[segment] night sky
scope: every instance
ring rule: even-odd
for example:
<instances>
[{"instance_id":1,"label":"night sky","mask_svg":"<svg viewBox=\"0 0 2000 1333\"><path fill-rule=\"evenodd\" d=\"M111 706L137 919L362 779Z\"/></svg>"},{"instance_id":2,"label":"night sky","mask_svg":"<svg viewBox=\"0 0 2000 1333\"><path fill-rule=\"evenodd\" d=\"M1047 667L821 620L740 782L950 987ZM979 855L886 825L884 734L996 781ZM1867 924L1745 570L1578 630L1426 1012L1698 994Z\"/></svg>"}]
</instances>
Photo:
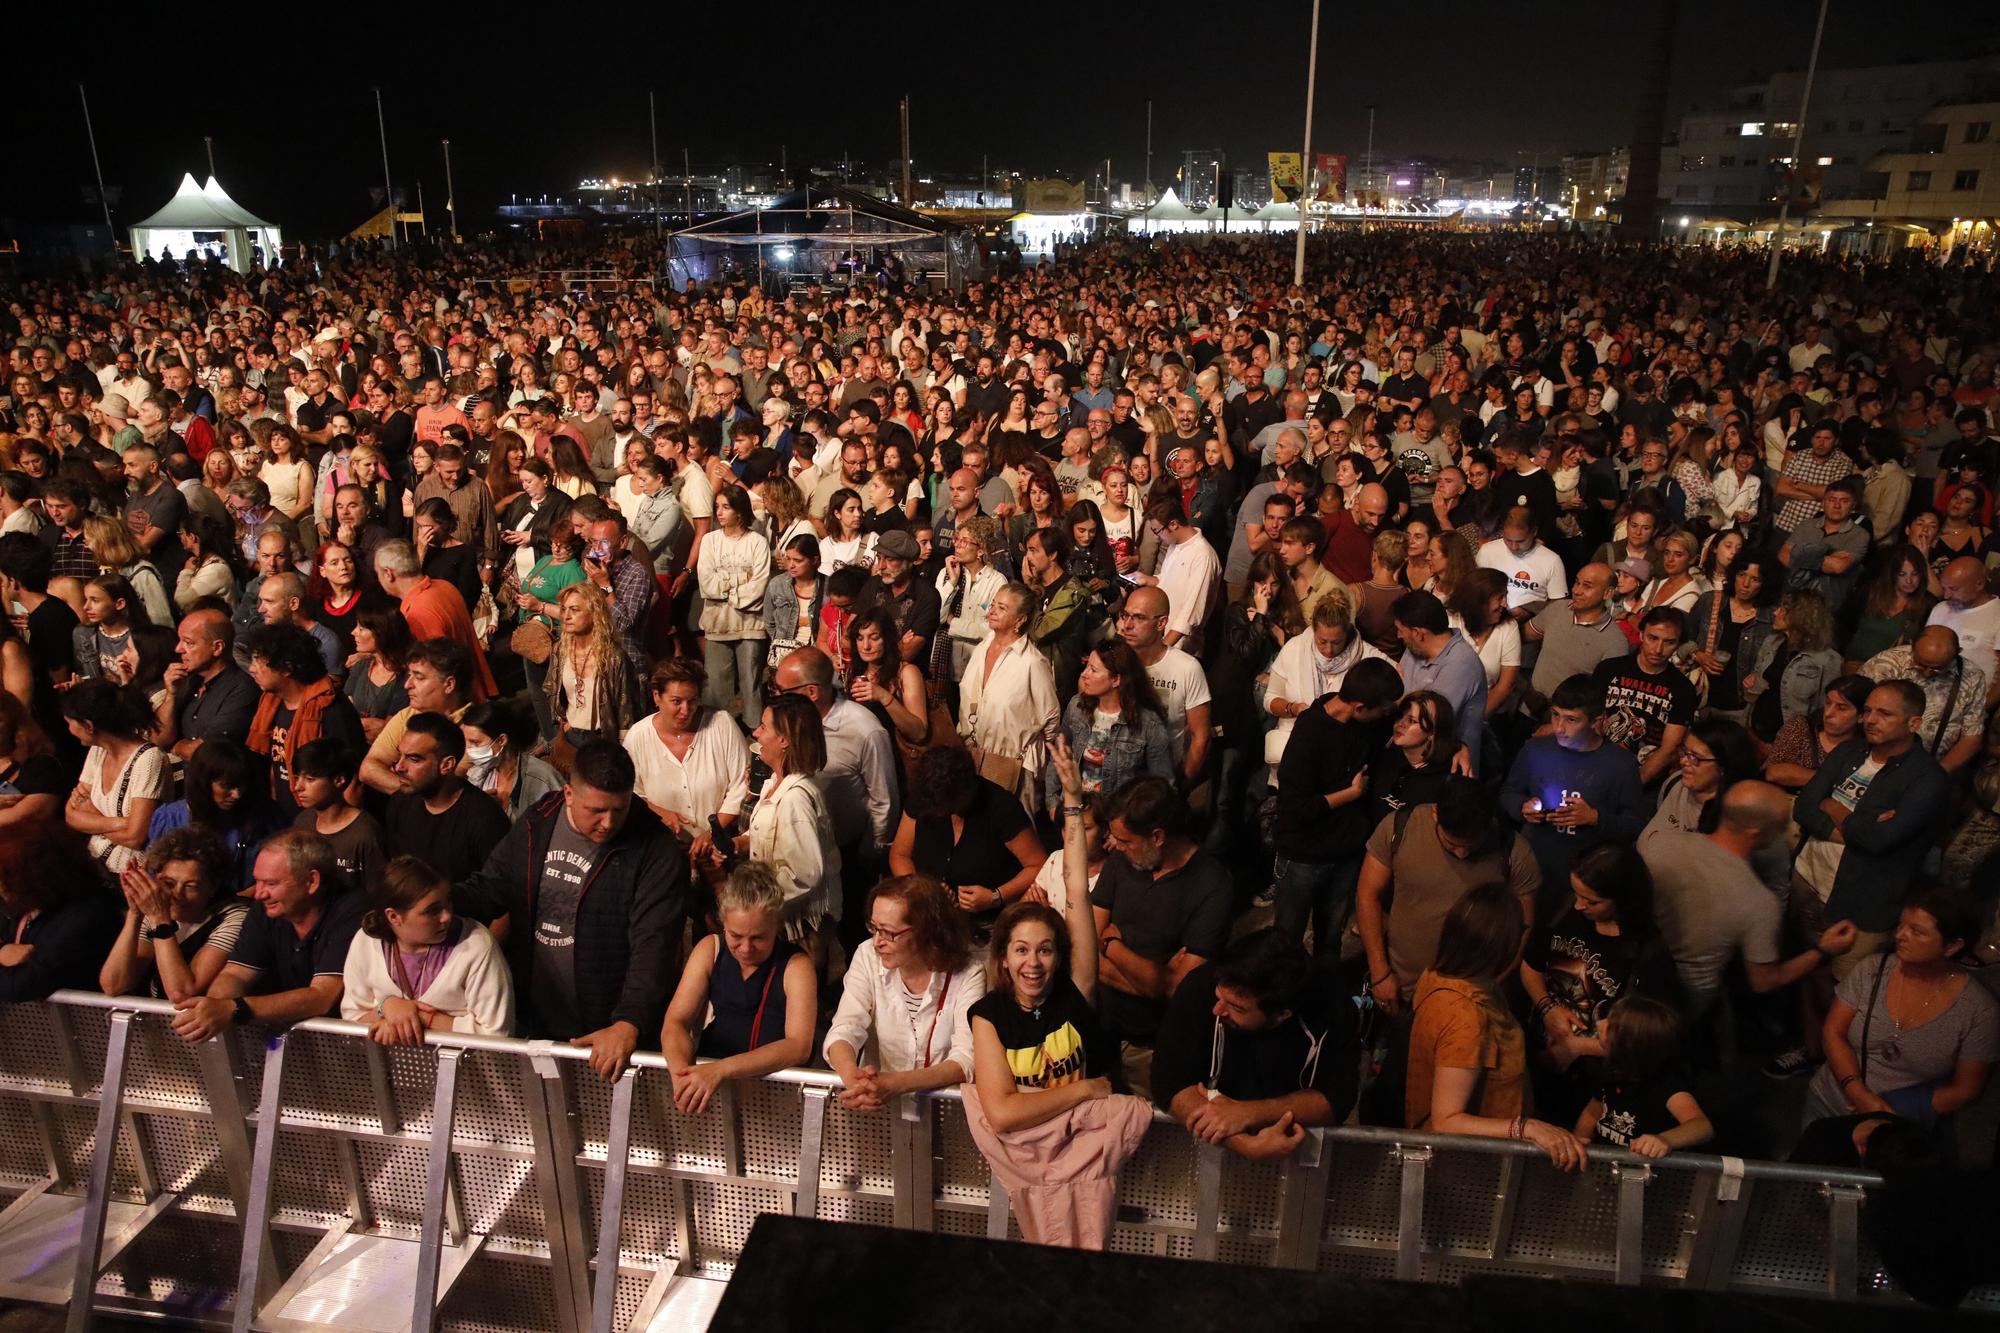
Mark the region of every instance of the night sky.
<instances>
[{"instance_id":1,"label":"night sky","mask_svg":"<svg viewBox=\"0 0 2000 1333\"><path fill-rule=\"evenodd\" d=\"M259 9L257 24L120 17L99 35L135 59L72 62L49 54L17 63L9 91L15 126L0 214L85 220L92 167L74 80L85 81L117 225L130 225L166 202L183 171L206 175L203 135L214 135L217 175L240 203L298 235L344 231L374 211L383 173L371 87L382 87L394 181L414 199L418 180L434 226L444 222L443 138L449 138L462 230L510 195L570 190L582 177L643 175L648 163L647 89L658 90L660 158L672 175L687 145L697 174L733 162L836 160L883 164L897 156L897 98L910 93L917 172L975 176L986 153L993 169L1088 177L1108 154L1115 179L1144 179L1145 99L1154 99L1153 180L1168 183L1183 148L1218 147L1241 159L1299 145L1310 6L1303 0L1254 0L1235 6L1154 3L1056 6L852 5L669 8L666 19L618 10L525 11L448 8L378 20L355 8L328 10L314 29ZM1377 154L1517 160L1620 145L1629 139L1644 5L1443 1L1402 10L1323 6L1315 150L1362 155L1369 103L1378 105ZM1681 0L1668 128L1691 99L1715 103L1731 83L1806 61L1817 5L1811 0ZM1991 10L1926 11L1922 32L1865 5L1833 4L1821 62L1836 65L1992 49ZM483 31L462 28L467 14L498 14ZM867 15L867 23L826 26L825 14Z\"/></svg>"}]
</instances>

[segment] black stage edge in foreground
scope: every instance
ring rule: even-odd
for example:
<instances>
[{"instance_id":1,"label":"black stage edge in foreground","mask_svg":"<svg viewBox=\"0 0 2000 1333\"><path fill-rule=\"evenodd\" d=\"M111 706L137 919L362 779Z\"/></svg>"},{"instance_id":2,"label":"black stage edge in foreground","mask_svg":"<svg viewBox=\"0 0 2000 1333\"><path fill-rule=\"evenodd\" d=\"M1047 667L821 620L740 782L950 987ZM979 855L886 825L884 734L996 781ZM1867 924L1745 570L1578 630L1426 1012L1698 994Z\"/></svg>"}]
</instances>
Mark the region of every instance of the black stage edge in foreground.
<instances>
[{"instance_id":1,"label":"black stage edge in foreground","mask_svg":"<svg viewBox=\"0 0 2000 1333\"><path fill-rule=\"evenodd\" d=\"M1101 1333L1189 1333L1194 1330L1354 1330L1358 1333L1595 1329L1631 1333L1927 1333L1963 1327L1993 1333L2000 1321L1919 1309L1715 1295L1667 1288L1625 1289L1607 1284L1482 1276L1455 1287L1340 1277L1154 1257L1090 1254L1024 1244L765 1215L757 1219L709 1333L770 1333L774 1330L947 1330L951 1333L1017 1333L1075 1329Z\"/></svg>"}]
</instances>

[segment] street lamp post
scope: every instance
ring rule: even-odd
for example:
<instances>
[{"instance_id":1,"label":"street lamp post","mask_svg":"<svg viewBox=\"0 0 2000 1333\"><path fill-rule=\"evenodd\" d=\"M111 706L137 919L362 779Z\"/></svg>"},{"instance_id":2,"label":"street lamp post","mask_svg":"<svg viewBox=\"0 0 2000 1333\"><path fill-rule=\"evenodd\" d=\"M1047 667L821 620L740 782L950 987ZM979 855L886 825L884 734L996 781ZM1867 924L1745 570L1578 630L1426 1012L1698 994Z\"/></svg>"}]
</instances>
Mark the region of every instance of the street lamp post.
<instances>
[{"instance_id":1,"label":"street lamp post","mask_svg":"<svg viewBox=\"0 0 2000 1333\"><path fill-rule=\"evenodd\" d=\"M449 149L450 139L441 139L447 182L447 209L451 238L455 244L459 239L459 234L456 227L455 196Z\"/></svg>"},{"instance_id":2,"label":"street lamp post","mask_svg":"<svg viewBox=\"0 0 2000 1333\"><path fill-rule=\"evenodd\" d=\"M1784 230L1788 216L1792 192L1799 178L1803 137L1828 5L1826 0L1821 0L1813 43L1804 82L1793 141L1790 180L1786 183L1781 200L1781 206L1771 243L1766 278L1766 291L1774 290L1778 275Z\"/></svg>"},{"instance_id":3,"label":"street lamp post","mask_svg":"<svg viewBox=\"0 0 2000 1333\"><path fill-rule=\"evenodd\" d=\"M1312 122L1316 75L1317 43L1321 0L1313 0L1309 42L1308 80L1306 92L1304 133L1303 137L1300 193L1297 201L1298 225L1294 256L1293 285L1303 286L1305 262L1307 199L1311 192L1312 170Z\"/></svg>"}]
</instances>

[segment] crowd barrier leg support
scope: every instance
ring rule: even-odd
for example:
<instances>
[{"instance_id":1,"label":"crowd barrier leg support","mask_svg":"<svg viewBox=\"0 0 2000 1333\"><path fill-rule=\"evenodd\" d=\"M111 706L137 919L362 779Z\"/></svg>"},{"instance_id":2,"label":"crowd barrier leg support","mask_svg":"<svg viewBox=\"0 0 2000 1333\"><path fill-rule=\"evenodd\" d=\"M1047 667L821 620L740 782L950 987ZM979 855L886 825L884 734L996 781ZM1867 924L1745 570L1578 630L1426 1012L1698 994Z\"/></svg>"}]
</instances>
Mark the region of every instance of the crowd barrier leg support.
<instances>
[{"instance_id":1,"label":"crowd barrier leg support","mask_svg":"<svg viewBox=\"0 0 2000 1333\"><path fill-rule=\"evenodd\" d=\"M120 1107L134 1014L116 1010L110 1015L106 1040L106 1058L99 1090L95 1141L84 1208L80 1219L73 1284L66 1325L69 1333L86 1333L94 1321L94 1296L109 1203L110 1187L120 1121ZM65 1052L74 1052L74 1042L65 1042Z\"/></svg>"},{"instance_id":2,"label":"crowd barrier leg support","mask_svg":"<svg viewBox=\"0 0 2000 1333\"><path fill-rule=\"evenodd\" d=\"M594 1285L590 1311L590 1333L613 1333L620 1262L624 1196L629 1160L631 1124L638 1070L628 1064L614 1087L608 1123ZM814 1182L816 1186L818 1145L814 1143ZM802 1163L804 1159L805 1142L802 1129Z\"/></svg>"},{"instance_id":3,"label":"crowd barrier leg support","mask_svg":"<svg viewBox=\"0 0 2000 1333\"><path fill-rule=\"evenodd\" d=\"M986 1237L992 1240L1007 1240L1010 1234L1011 1203L1005 1188L996 1176L989 1175L989 1196L987 1214Z\"/></svg>"},{"instance_id":4,"label":"crowd barrier leg support","mask_svg":"<svg viewBox=\"0 0 2000 1333\"><path fill-rule=\"evenodd\" d=\"M891 1166L894 1189L893 1216L896 1227L926 1232L934 1230L935 1198L933 1144L933 1105L929 1096L909 1094L897 1099L897 1104L890 1108Z\"/></svg>"},{"instance_id":5,"label":"crowd barrier leg support","mask_svg":"<svg viewBox=\"0 0 2000 1333\"><path fill-rule=\"evenodd\" d=\"M1643 1269L1644 1211L1646 1190L1652 1178L1652 1168L1619 1163L1612 1167L1618 1183L1618 1204L1614 1280L1618 1285L1635 1286L1640 1285Z\"/></svg>"},{"instance_id":6,"label":"crowd barrier leg support","mask_svg":"<svg viewBox=\"0 0 2000 1333\"><path fill-rule=\"evenodd\" d=\"M1849 1186L1828 1185L1822 1189L1829 1202L1830 1216L1827 1262L1827 1294L1838 1300L1853 1302L1858 1295L1859 1229L1859 1212L1864 1199L1864 1190Z\"/></svg>"},{"instance_id":7,"label":"crowd barrier leg support","mask_svg":"<svg viewBox=\"0 0 2000 1333\"><path fill-rule=\"evenodd\" d=\"M576 1168L578 1141L561 1063L544 1050L536 1050L526 1069L525 1101L534 1144L536 1175L549 1244L555 1313L559 1333L579 1333L588 1323L590 1288L586 1257L588 1250L583 1233L581 1184Z\"/></svg>"},{"instance_id":8,"label":"crowd barrier leg support","mask_svg":"<svg viewBox=\"0 0 2000 1333\"><path fill-rule=\"evenodd\" d=\"M1692 1222L1694 1237L1688 1268L1689 1284L1708 1291L1723 1291L1730 1286L1745 1221L1749 1214L1755 1182L1747 1177L1735 1181L1733 1193L1726 1200L1719 1193L1723 1177L1720 1173L1704 1173L1697 1188L1701 1200Z\"/></svg>"},{"instance_id":9,"label":"crowd barrier leg support","mask_svg":"<svg viewBox=\"0 0 2000 1333\"><path fill-rule=\"evenodd\" d=\"M1488 1233L1487 1256L1497 1261L1507 1254L1514 1232L1522 1174L1522 1160L1513 1156L1500 1158L1498 1179L1495 1187L1496 1197Z\"/></svg>"},{"instance_id":10,"label":"crowd barrier leg support","mask_svg":"<svg viewBox=\"0 0 2000 1333\"><path fill-rule=\"evenodd\" d=\"M441 1258L445 1237L445 1205L449 1186L456 1107L457 1083L465 1051L447 1047L439 1049L433 1099L432 1129L427 1162L421 1236L412 1302L411 1333L432 1333L436 1323Z\"/></svg>"},{"instance_id":11,"label":"crowd barrier leg support","mask_svg":"<svg viewBox=\"0 0 2000 1333\"><path fill-rule=\"evenodd\" d=\"M268 1039L258 1110L258 1130L254 1146L244 1219L244 1231L231 1333L250 1333L260 1307L256 1294L262 1290L268 1272L275 1272L268 1240L272 1201L277 1137L280 1122L287 1035L278 1031ZM308 1272L318 1252L301 1269Z\"/></svg>"},{"instance_id":12,"label":"crowd barrier leg support","mask_svg":"<svg viewBox=\"0 0 2000 1333\"><path fill-rule=\"evenodd\" d=\"M1327 1196L1330 1182L1332 1155L1319 1129L1308 1129L1304 1143L1285 1161L1279 1217L1279 1236L1274 1258L1277 1265L1307 1271L1317 1270Z\"/></svg>"},{"instance_id":13,"label":"crowd barrier leg support","mask_svg":"<svg viewBox=\"0 0 2000 1333\"><path fill-rule=\"evenodd\" d=\"M1197 1140L1194 1144L1196 1189L1195 1228L1193 1239L1193 1258L1213 1262L1218 1257L1221 1214L1221 1180L1223 1164L1223 1149L1216 1145Z\"/></svg>"},{"instance_id":14,"label":"crowd barrier leg support","mask_svg":"<svg viewBox=\"0 0 2000 1333\"><path fill-rule=\"evenodd\" d=\"M228 1035L217 1035L197 1044L196 1053L225 1175L236 1216L245 1226L245 1244L254 1236L262 1248L253 1289L239 1289L237 1301L259 1306L272 1295L276 1280L277 1266L267 1227L248 1230L254 1170L246 1111L243 1104L241 1082Z\"/></svg>"},{"instance_id":15,"label":"crowd barrier leg support","mask_svg":"<svg viewBox=\"0 0 2000 1333\"><path fill-rule=\"evenodd\" d=\"M1425 1205L1425 1184L1433 1150L1427 1147L1407 1147L1398 1145L1393 1156L1401 1165L1395 1278L1410 1281L1421 1280L1423 1264L1422 1236Z\"/></svg>"},{"instance_id":16,"label":"crowd barrier leg support","mask_svg":"<svg viewBox=\"0 0 2000 1333\"><path fill-rule=\"evenodd\" d=\"M825 1130L829 1092L825 1088L808 1087L803 1090L801 1109L800 1147L797 1186L794 1196L794 1215L803 1218L816 1218L823 1165Z\"/></svg>"}]
</instances>

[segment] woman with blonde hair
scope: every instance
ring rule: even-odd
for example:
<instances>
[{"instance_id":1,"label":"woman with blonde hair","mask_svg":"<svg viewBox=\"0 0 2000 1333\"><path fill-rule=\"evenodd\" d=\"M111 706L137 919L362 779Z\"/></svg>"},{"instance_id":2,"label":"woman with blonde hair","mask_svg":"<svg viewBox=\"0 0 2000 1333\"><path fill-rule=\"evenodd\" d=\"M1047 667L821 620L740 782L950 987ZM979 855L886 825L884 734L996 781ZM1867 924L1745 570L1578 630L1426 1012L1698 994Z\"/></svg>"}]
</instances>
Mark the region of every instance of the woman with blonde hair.
<instances>
[{"instance_id":1,"label":"woman with blonde hair","mask_svg":"<svg viewBox=\"0 0 2000 1333\"><path fill-rule=\"evenodd\" d=\"M1039 792L1048 739L1056 733L1062 710L1051 665L1025 633L1035 594L1024 583L1008 582L993 595L985 614L986 636L972 649L960 681L960 732L977 760L980 774L1013 793L1031 813Z\"/></svg>"},{"instance_id":2,"label":"woman with blonde hair","mask_svg":"<svg viewBox=\"0 0 2000 1333\"><path fill-rule=\"evenodd\" d=\"M403 512L401 492L391 476L386 457L373 446L358 445L350 452L348 462L349 484L361 490L370 514L380 520Z\"/></svg>"},{"instance_id":3,"label":"woman with blonde hair","mask_svg":"<svg viewBox=\"0 0 2000 1333\"><path fill-rule=\"evenodd\" d=\"M557 767L566 771L568 753L595 738L619 740L639 715L639 689L613 625L605 592L596 585L585 580L564 587L557 602L560 631L544 685L558 733Z\"/></svg>"},{"instance_id":4,"label":"woman with blonde hair","mask_svg":"<svg viewBox=\"0 0 2000 1333\"><path fill-rule=\"evenodd\" d=\"M807 514L808 502L798 485L788 478L773 474L758 485L757 494L763 503L770 549L775 552L789 551L792 540L801 535L810 535L817 539L820 534Z\"/></svg>"},{"instance_id":5,"label":"woman with blonde hair","mask_svg":"<svg viewBox=\"0 0 2000 1333\"><path fill-rule=\"evenodd\" d=\"M172 626L176 621L167 587L156 566L144 558L124 521L103 515L90 515L83 520L87 547L104 572L122 574L143 604L149 623Z\"/></svg>"},{"instance_id":6,"label":"woman with blonde hair","mask_svg":"<svg viewBox=\"0 0 2000 1333\"><path fill-rule=\"evenodd\" d=\"M1658 540L1659 572L1644 588L1641 604L1644 609L1665 606L1690 614L1701 598L1713 588L1695 567L1700 545L1692 532L1681 528Z\"/></svg>"}]
</instances>

